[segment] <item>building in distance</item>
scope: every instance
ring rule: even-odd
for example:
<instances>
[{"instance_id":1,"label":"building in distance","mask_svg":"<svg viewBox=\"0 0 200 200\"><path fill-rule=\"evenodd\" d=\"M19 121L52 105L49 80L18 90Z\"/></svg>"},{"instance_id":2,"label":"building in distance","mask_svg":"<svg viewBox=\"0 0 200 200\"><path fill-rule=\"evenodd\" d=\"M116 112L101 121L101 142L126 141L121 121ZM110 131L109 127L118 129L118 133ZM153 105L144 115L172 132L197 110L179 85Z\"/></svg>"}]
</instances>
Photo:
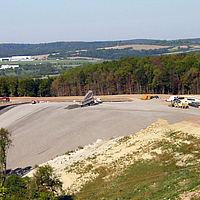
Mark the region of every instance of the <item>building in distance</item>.
<instances>
[{"instance_id":1,"label":"building in distance","mask_svg":"<svg viewBox=\"0 0 200 200\"><path fill-rule=\"evenodd\" d=\"M1 65L0 69L5 69L14 68L12 69L16 68L19 68L19 65Z\"/></svg>"},{"instance_id":2,"label":"building in distance","mask_svg":"<svg viewBox=\"0 0 200 200\"><path fill-rule=\"evenodd\" d=\"M34 61L35 59L30 56L11 56L13 57L8 57L0 58L0 60L1 62L6 61Z\"/></svg>"}]
</instances>

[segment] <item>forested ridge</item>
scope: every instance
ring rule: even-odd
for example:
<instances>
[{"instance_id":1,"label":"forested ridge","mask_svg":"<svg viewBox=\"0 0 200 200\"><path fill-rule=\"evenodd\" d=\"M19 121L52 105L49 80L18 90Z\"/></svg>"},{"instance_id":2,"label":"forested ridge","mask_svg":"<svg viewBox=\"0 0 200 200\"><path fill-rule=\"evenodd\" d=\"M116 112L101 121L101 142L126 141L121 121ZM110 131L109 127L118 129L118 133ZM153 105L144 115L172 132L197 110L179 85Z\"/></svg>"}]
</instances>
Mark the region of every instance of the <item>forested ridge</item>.
<instances>
[{"instance_id":1,"label":"forested ridge","mask_svg":"<svg viewBox=\"0 0 200 200\"><path fill-rule=\"evenodd\" d=\"M38 55L47 54L65 51L70 51L88 49L95 49L105 47L120 45L135 44L141 44L151 42L151 43L155 41L156 40L136 39L135 40L131 40L113 41L104 41L84 42L73 41L71 42L54 42L50 43L30 44L24 44L10 43L0 44L0 57L12 56L17 55Z\"/></svg>"},{"instance_id":2,"label":"forested ridge","mask_svg":"<svg viewBox=\"0 0 200 200\"><path fill-rule=\"evenodd\" d=\"M200 53L196 54L187 54L165 55L153 57L152 56L140 58L136 57L128 57L117 60L110 61L106 61L100 64L88 65L69 70L55 78L39 79L25 78L21 79L9 77L10 78L0 78L0 96L70 96L85 95L86 92L91 89L95 95L133 94L151 93L164 94L200 94Z\"/></svg>"},{"instance_id":3,"label":"forested ridge","mask_svg":"<svg viewBox=\"0 0 200 200\"><path fill-rule=\"evenodd\" d=\"M66 72L58 77L52 84L52 90L54 91L54 95L58 96L67 95L82 95L91 88L95 95L103 95L126 94L132 94L136 93L139 94L146 93L179 94L199 94L200 90L199 91L200 57L200 53L195 54L189 54L165 55L154 57L148 57L140 58L136 57L122 58L119 60L108 61L101 64L97 64L90 66L80 67Z\"/></svg>"},{"instance_id":4,"label":"forested ridge","mask_svg":"<svg viewBox=\"0 0 200 200\"><path fill-rule=\"evenodd\" d=\"M95 57L107 59L118 59L121 57L129 57L133 56L142 57L156 55L164 53L170 53L167 49L147 50L139 51L141 50L123 49L113 50L97 49L100 48L111 47L116 46L131 45L135 44L140 45L153 45L170 46L171 49L176 46L180 46L185 45L189 48L184 50L186 51L191 48L195 52L200 51L192 48L193 45L200 45L200 38L190 39L168 40L163 40L141 39L124 40L110 41L97 41L87 42L81 41L59 42L46 43L34 44L26 44L8 43L0 44L0 57L19 56L28 55L33 56L37 55L50 54L50 58L65 58L69 56L78 50L87 50L89 51L78 52L83 56Z\"/></svg>"}]
</instances>

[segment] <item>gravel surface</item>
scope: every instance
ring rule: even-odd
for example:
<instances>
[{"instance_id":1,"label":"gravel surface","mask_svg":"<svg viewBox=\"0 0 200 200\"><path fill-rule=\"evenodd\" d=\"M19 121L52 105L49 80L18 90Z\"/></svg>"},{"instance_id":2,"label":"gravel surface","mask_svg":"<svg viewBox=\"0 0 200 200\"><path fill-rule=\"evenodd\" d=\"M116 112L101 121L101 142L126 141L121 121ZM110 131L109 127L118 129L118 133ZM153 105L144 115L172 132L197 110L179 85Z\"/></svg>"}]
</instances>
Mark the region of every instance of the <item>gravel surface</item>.
<instances>
[{"instance_id":1,"label":"gravel surface","mask_svg":"<svg viewBox=\"0 0 200 200\"><path fill-rule=\"evenodd\" d=\"M106 139L118 136L125 136L137 132L155 122L160 118L165 119L171 124L179 122L188 119L199 117L199 109L193 108L187 109L171 108L167 106L167 103L160 99L147 101L119 102L107 102L94 106L71 109L64 109L69 105L73 105L73 103L65 102L41 103L33 105L31 104L20 105L8 110L0 115L0 126L6 128L12 133L13 145L8 151L7 164L7 169L23 168L28 166L32 166L43 163L67 152L67 151L77 149L77 147L87 145L94 142L98 139Z\"/></svg>"}]
</instances>

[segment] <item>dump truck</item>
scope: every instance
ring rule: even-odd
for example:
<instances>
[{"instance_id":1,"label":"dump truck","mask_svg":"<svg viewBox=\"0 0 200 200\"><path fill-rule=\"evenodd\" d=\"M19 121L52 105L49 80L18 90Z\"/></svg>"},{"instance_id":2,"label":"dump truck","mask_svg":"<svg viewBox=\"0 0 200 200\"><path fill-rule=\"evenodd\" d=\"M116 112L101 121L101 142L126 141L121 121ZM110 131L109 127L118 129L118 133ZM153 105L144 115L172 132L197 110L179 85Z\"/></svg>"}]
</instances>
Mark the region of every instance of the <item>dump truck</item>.
<instances>
[{"instance_id":1,"label":"dump truck","mask_svg":"<svg viewBox=\"0 0 200 200\"><path fill-rule=\"evenodd\" d=\"M81 107L88 105L89 106L93 104L94 104L93 91L91 90L89 90L83 99L80 103Z\"/></svg>"},{"instance_id":2,"label":"dump truck","mask_svg":"<svg viewBox=\"0 0 200 200\"><path fill-rule=\"evenodd\" d=\"M94 99L93 95L93 91L91 90L89 90L83 99L80 103L81 108L82 107L85 106L96 105L100 103L102 103L101 98Z\"/></svg>"},{"instance_id":3,"label":"dump truck","mask_svg":"<svg viewBox=\"0 0 200 200\"><path fill-rule=\"evenodd\" d=\"M75 104L69 105L64 109L72 109L80 107L95 105L102 103L101 98L94 99L93 95L93 91L91 90L89 90L83 99L79 104ZM75 100L74 102L76 102Z\"/></svg>"}]
</instances>

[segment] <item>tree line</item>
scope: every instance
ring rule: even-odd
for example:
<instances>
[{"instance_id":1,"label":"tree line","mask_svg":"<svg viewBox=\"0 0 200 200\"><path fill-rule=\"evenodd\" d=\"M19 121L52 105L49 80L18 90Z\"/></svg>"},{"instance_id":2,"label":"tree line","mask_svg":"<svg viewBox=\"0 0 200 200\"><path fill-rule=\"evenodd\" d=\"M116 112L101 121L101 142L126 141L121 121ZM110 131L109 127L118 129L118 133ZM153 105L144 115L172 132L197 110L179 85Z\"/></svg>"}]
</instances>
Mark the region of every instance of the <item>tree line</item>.
<instances>
[{"instance_id":1,"label":"tree line","mask_svg":"<svg viewBox=\"0 0 200 200\"><path fill-rule=\"evenodd\" d=\"M158 94L200 94L200 81L199 77L200 69L200 53L195 54L188 54L166 55L152 57L152 56L140 58L136 57L132 57L122 58L117 61L116 60L104 62L101 64L89 65L68 71L57 77L53 82L51 87L54 95L59 96L84 95L88 90L92 89L95 95L104 95L127 94L157 93Z\"/></svg>"},{"instance_id":2,"label":"tree line","mask_svg":"<svg viewBox=\"0 0 200 200\"><path fill-rule=\"evenodd\" d=\"M169 53L168 48L155 49L143 50L135 50L130 47L131 48L119 49L92 49L85 51L80 51L78 52L78 56L84 57L88 57L104 59L110 60L115 59L119 59L122 57L140 57L153 56L162 54L167 53ZM73 54L76 54L76 52L70 51L65 54L65 58L69 57L73 57Z\"/></svg>"},{"instance_id":3,"label":"tree line","mask_svg":"<svg viewBox=\"0 0 200 200\"><path fill-rule=\"evenodd\" d=\"M0 80L0 96L19 97L25 96L36 97L48 97L52 95L51 88L52 83L55 78L47 77L49 78L43 79L23 78L19 79L19 78L8 77L10 78L1 77Z\"/></svg>"},{"instance_id":4,"label":"tree line","mask_svg":"<svg viewBox=\"0 0 200 200\"><path fill-rule=\"evenodd\" d=\"M170 94L200 94L200 53L195 54L188 54L166 55L152 57L152 56L140 58L136 57L125 57L118 60L106 61L100 64L88 65L69 70L54 78L41 79L23 78L22 79L16 78L6 78L4 77L0 78L0 96L31 96L35 97L54 96L70 96L85 95L88 90L93 90L94 95L105 95L128 94L141 94L145 93Z\"/></svg>"}]
</instances>

